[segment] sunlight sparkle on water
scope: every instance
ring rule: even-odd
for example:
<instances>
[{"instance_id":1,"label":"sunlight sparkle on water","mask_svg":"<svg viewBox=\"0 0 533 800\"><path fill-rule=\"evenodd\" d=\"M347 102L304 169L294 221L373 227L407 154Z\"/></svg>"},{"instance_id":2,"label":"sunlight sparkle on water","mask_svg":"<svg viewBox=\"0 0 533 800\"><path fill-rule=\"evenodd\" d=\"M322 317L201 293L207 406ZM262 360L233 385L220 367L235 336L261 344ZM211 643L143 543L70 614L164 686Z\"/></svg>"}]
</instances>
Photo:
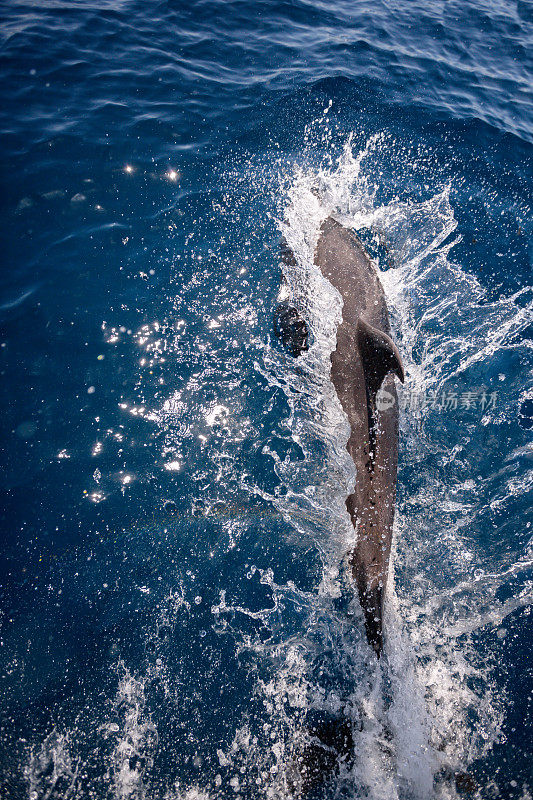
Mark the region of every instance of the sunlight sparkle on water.
<instances>
[{"instance_id":1,"label":"sunlight sparkle on water","mask_svg":"<svg viewBox=\"0 0 533 800\"><path fill-rule=\"evenodd\" d=\"M89 499L94 503L99 503L105 499L105 496L103 492L93 492L89 495Z\"/></svg>"},{"instance_id":2,"label":"sunlight sparkle on water","mask_svg":"<svg viewBox=\"0 0 533 800\"><path fill-rule=\"evenodd\" d=\"M167 471L176 472L180 470L181 468L181 463L178 461L174 461L170 462L167 462L164 466L164 467Z\"/></svg>"}]
</instances>

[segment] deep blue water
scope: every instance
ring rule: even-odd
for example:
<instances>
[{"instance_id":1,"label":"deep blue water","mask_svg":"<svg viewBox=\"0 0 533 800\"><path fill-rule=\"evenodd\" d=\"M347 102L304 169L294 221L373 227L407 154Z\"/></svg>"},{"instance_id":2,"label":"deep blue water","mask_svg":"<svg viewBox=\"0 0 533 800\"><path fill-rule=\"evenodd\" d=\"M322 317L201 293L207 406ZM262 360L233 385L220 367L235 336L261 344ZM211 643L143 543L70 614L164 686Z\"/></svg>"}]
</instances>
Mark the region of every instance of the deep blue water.
<instances>
[{"instance_id":1,"label":"deep blue water","mask_svg":"<svg viewBox=\"0 0 533 800\"><path fill-rule=\"evenodd\" d=\"M531 798L531 527L533 392L532 292L533 6L524 0L334 1L72 2L7 2L2 8L2 271L0 280L1 480L0 796L5 800L287 798L295 748L313 719L346 716L354 723L353 759L313 796L397 800L459 797L453 774L468 771L478 798ZM273 336L272 317L281 280L279 241L283 230L299 261L286 279L295 298L313 283L312 254L320 222L330 213L360 233L380 268L408 378L401 394L401 442L393 572L389 586L385 656L378 665L364 638L361 615L344 577L342 561L352 534L343 503L354 474L345 449L346 427L327 375L337 300L321 287L305 295L314 346L298 363L284 353Z\"/></svg>"}]
</instances>

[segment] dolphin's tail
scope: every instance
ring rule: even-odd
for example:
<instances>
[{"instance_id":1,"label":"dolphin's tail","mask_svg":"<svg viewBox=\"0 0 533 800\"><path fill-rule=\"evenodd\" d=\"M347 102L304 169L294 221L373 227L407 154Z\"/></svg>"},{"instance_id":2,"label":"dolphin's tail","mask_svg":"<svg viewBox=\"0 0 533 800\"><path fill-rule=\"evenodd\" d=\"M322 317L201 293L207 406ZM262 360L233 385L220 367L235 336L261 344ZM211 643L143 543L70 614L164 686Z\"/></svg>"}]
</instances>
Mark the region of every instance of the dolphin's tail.
<instances>
[{"instance_id":1,"label":"dolphin's tail","mask_svg":"<svg viewBox=\"0 0 533 800\"><path fill-rule=\"evenodd\" d=\"M383 647L383 589L377 585L373 588L359 584L359 599L364 615L365 629L368 641L376 653L377 657L380 657Z\"/></svg>"}]
</instances>

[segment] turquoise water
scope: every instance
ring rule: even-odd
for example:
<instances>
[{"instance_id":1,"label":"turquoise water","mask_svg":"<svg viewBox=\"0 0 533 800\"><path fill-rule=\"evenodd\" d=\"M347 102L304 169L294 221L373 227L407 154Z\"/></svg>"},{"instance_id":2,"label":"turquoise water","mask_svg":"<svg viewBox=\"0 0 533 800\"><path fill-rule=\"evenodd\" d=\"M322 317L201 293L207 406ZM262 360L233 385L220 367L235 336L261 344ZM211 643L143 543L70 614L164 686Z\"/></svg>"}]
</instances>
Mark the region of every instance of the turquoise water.
<instances>
[{"instance_id":1,"label":"turquoise water","mask_svg":"<svg viewBox=\"0 0 533 800\"><path fill-rule=\"evenodd\" d=\"M531 772L531 429L533 425L531 238L533 121L530 2L221 2L40 2L5 3L2 12L2 268L0 290L2 492L0 793L2 798L198 800L296 797L291 783L298 744L317 720L348 720L354 732L351 752L312 796L385 800L470 797L527 799L533 791ZM345 449L347 427L329 379L329 359L340 301L317 282L311 258L321 221L330 213L359 233L379 267L408 380L402 389L399 482L384 656L379 665L365 640L362 615L346 581L343 560L353 536L343 503L356 474ZM293 295L304 299L313 345L297 362L279 348L271 322L282 276L278 245L284 233L298 261L285 275Z\"/></svg>"}]
</instances>

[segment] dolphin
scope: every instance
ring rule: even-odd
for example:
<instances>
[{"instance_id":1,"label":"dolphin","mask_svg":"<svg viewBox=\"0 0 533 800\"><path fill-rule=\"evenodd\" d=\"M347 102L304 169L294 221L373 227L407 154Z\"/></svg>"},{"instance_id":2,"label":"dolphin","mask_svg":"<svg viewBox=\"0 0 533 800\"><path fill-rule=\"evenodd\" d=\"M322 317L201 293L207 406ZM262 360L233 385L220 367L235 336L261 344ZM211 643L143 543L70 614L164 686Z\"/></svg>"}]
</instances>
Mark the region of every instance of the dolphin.
<instances>
[{"instance_id":1,"label":"dolphin","mask_svg":"<svg viewBox=\"0 0 533 800\"><path fill-rule=\"evenodd\" d=\"M350 426L347 448L356 466L355 491L346 498L346 507L356 532L356 543L348 558L349 569L357 590L364 617L367 640L379 658L383 648L383 605L389 567L397 476L398 448L398 406L394 375L404 382L404 371L400 354L391 336L388 312L383 289L371 260L358 237L329 216L322 225L314 258L323 275L339 292L343 300L342 319L337 329L336 348L331 354L331 379ZM305 322L297 310L285 302L278 306L274 315L275 329L288 351L296 357L309 348L309 333ZM284 243L282 247L282 260L294 262L294 256Z\"/></svg>"}]
</instances>

